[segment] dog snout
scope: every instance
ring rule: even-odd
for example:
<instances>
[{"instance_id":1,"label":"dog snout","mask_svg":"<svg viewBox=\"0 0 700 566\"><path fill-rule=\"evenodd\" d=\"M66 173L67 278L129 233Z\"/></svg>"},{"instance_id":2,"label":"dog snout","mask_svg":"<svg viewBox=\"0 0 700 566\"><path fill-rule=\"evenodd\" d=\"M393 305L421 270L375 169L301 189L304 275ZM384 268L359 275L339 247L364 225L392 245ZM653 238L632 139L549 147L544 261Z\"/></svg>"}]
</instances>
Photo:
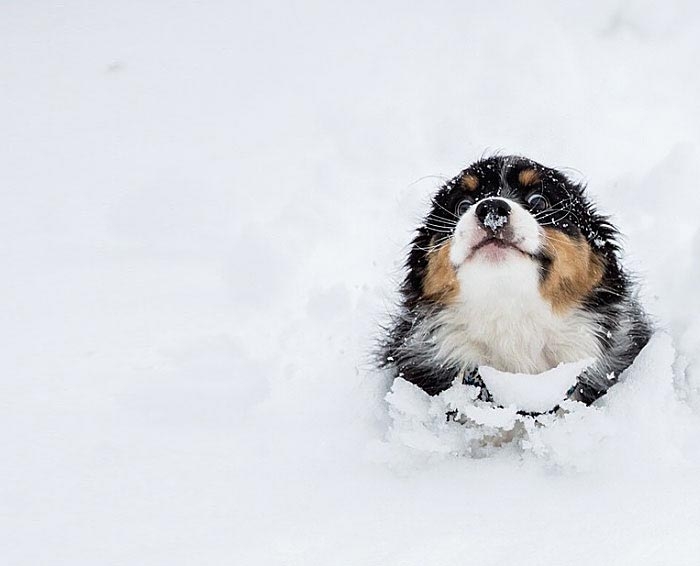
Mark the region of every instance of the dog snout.
<instances>
[{"instance_id":1,"label":"dog snout","mask_svg":"<svg viewBox=\"0 0 700 566\"><path fill-rule=\"evenodd\" d=\"M501 232L507 227L512 210L509 204L505 200L498 198L489 198L481 201L477 206L475 210L475 214L481 225L488 231L494 234Z\"/></svg>"}]
</instances>

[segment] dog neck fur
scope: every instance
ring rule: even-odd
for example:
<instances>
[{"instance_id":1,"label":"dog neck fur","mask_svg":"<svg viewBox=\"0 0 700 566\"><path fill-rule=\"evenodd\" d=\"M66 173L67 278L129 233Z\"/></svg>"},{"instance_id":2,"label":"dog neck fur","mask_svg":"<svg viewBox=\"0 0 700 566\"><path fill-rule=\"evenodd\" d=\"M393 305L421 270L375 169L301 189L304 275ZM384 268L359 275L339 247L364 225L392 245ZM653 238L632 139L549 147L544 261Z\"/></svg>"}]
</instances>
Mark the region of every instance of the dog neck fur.
<instances>
[{"instance_id":1,"label":"dog neck fur","mask_svg":"<svg viewBox=\"0 0 700 566\"><path fill-rule=\"evenodd\" d=\"M594 315L579 309L573 309L564 314L555 313L550 302L543 298L539 289L539 273L537 264L525 256L515 257L497 264L475 260L462 265L457 271L459 286L458 297L434 316L424 319L422 331L417 334L429 335L429 342L434 345L433 355L440 363L453 364L466 370L484 364L509 372L538 373L557 366L560 362L570 362L589 357L597 357L600 353L600 346L596 336L600 330Z\"/></svg>"}]
</instances>

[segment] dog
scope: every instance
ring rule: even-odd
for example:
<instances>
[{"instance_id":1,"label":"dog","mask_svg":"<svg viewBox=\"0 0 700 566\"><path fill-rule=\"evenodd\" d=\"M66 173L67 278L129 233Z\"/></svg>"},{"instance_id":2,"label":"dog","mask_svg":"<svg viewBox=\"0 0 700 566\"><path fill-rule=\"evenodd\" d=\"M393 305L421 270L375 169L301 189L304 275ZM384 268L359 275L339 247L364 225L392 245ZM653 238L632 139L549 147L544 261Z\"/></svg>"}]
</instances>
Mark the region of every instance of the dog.
<instances>
[{"instance_id":1,"label":"dog","mask_svg":"<svg viewBox=\"0 0 700 566\"><path fill-rule=\"evenodd\" d=\"M539 373L565 363L593 357L596 361L578 377L577 385L570 390L567 398L589 404L602 396L632 362L650 338L651 322L637 299L636 283L621 267L619 233L607 216L601 215L586 194L584 186L569 179L564 173L523 157L494 155L477 161L441 187L432 199L430 210L413 238L405 265L406 275L399 289L400 305L384 330L379 349L379 364L433 396L450 387L456 379L480 387L482 400L491 399L478 374L479 365L487 365L506 372Z\"/></svg>"}]
</instances>

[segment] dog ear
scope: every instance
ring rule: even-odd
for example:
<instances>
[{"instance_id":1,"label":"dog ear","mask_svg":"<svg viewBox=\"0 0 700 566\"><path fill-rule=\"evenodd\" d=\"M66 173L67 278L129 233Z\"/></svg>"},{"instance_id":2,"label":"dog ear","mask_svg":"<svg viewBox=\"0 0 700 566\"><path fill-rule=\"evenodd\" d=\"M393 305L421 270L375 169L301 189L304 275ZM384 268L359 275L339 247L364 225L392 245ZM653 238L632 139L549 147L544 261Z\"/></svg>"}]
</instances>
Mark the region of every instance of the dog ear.
<instances>
[{"instance_id":1,"label":"dog ear","mask_svg":"<svg viewBox=\"0 0 700 566\"><path fill-rule=\"evenodd\" d=\"M422 294L424 276L428 263L428 252L430 248L432 240L431 234L424 228L420 228L411 242L410 250L404 264L406 274L400 289L405 303L412 308L420 301Z\"/></svg>"}]
</instances>

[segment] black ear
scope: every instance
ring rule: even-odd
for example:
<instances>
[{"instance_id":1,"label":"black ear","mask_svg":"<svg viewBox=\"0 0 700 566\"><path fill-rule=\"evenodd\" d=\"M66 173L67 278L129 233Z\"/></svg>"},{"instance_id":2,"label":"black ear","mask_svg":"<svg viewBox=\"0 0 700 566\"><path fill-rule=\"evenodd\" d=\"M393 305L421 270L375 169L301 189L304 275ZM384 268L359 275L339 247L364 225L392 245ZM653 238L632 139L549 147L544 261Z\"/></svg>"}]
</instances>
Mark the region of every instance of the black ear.
<instances>
[{"instance_id":1,"label":"black ear","mask_svg":"<svg viewBox=\"0 0 700 566\"><path fill-rule=\"evenodd\" d=\"M617 256L620 250L620 233L611 222L609 217L599 212L596 205L591 201L585 192L585 187L581 185L576 185L582 204L582 209L583 215L581 225L582 233L591 246L594 252L602 256L607 260L613 260L617 261Z\"/></svg>"},{"instance_id":2,"label":"black ear","mask_svg":"<svg viewBox=\"0 0 700 566\"><path fill-rule=\"evenodd\" d=\"M433 236L426 228L420 227L411 243L411 247L405 263L406 275L401 288L401 292L405 303L408 308L412 308L419 302L422 292L422 284L425 274L428 262L428 256Z\"/></svg>"}]
</instances>

